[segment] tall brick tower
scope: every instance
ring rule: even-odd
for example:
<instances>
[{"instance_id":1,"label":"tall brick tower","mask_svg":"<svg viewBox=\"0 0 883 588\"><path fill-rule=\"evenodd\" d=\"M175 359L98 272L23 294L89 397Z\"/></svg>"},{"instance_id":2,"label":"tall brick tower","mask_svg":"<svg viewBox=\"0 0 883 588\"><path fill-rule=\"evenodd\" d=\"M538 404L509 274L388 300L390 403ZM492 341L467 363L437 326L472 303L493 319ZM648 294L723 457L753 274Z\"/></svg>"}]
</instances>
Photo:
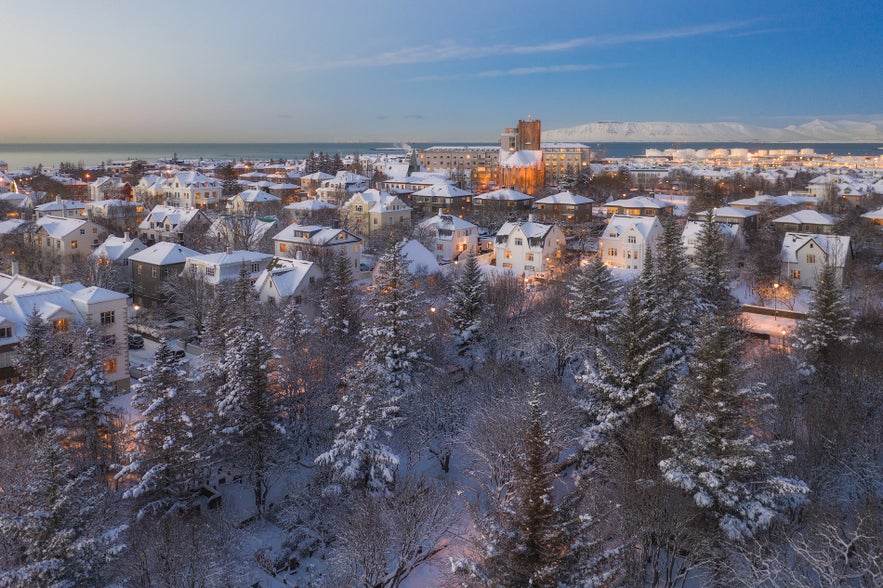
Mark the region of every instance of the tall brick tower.
<instances>
[{"instance_id":1,"label":"tall brick tower","mask_svg":"<svg viewBox=\"0 0 883 588\"><path fill-rule=\"evenodd\" d=\"M529 116L528 120L519 120L517 125L516 146L516 150L541 150L541 124L540 120L531 120Z\"/></svg>"}]
</instances>

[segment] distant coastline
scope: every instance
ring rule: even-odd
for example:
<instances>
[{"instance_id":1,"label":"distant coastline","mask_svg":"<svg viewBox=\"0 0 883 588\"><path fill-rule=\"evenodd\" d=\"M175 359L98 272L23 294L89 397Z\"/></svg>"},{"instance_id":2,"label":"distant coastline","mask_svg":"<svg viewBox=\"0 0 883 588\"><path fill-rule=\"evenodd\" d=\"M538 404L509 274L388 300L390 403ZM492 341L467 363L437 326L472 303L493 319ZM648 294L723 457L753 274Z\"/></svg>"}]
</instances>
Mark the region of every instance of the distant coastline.
<instances>
[{"instance_id":1,"label":"distant coastline","mask_svg":"<svg viewBox=\"0 0 883 588\"><path fill-rule=\"evenodd\" d=\"M7 162L10 170L41 164L45 167L54 167L63 162L93 166L109 160L142 159L149 161L170 158L175 154L180 159L258 160L277 159L303 159L312 151L343 154L368 153L378 154L400 147L402 143L380 142L344 143L305 142L301 143L0 143L0 159ZM709 148L786 149L810 148L821 154L869 156L879 156L878 143L751 143L706 141L678 143L666 142L625 142L585 143L596 150L614 158L643 155L646 149L668 149L672 148L695 149ZM436 145L497 145L497 139L483 142L409 142L410 146L418 149Z\"/></svg>"}]
</instances>

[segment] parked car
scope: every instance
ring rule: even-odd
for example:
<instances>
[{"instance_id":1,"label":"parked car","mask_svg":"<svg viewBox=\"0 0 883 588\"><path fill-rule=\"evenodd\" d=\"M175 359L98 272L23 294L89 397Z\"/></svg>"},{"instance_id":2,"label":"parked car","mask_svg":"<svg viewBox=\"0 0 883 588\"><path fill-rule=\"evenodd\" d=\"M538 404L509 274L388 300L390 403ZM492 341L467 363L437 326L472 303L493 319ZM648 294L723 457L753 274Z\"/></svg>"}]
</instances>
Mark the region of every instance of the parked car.
<instances>
[{"instance_id":1,"label":"parked car","mask_svg":"<svg viewBox=\"0 0 883 588\"><path fill-rule=\"evenodd\" d=\"M142 336L138 334L132 334L128 336L128 345L129 349L143 349L144 345L144 340Z\"/></svg>"},{"instance_id":2,"label":"parked car","mask_svg":"<svg viewBox=\"0 0 883 588\"><path fill-rule=\"evenodd\" d=\"M174 358L179 359L185 358L186 354L184 350L180 349L175 349L174 348L173 353Z\"/></svg>"}]
</instances>

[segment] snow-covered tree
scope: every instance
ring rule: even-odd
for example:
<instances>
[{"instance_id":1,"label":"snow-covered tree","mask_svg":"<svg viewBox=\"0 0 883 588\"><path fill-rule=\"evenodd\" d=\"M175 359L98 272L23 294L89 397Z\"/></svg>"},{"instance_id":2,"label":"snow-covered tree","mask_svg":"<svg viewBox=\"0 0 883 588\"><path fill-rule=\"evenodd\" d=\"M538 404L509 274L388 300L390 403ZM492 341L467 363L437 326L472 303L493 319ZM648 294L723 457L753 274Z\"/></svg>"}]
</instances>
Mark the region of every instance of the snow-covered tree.
<instances>
[{"instance_id":1,"label":"snow-covered tree","mask_svg":"<svg viewBox=\"0 0 883 588\"><path fill-rule=\"evenodd\" d=\"M421 330L423 322L420 318L423 310L418 305L422 293L414 287L413 278L409 275L407 257L402 253L403 243L399 242L380 258L375 273L375 284L365 308L365 312L374 314L373 322L364 330L362 338L365 343L364 359L366 364L374 364L376 372L385 374L394 394L401 394L413 380L414 373L417 369L417 361L422 357L423 337Z\"/></svg>"},{"instance_id":2,"label":"snow-covered tree","mask_svg":"<svg viewBox=\"0 0 883 588\"><path fill-rule=\"evenodd\" d=\"M466 577L466 585L495 586L538 586L585 585L602 585L617 567L621 552L614 544L599 540L598 520L586 512L583 488L570 486L561 476L561 456L564 446L561 433L542 406L543 395L535 389L530 394L527 415L523 409L495 406L492 414L479 413L480 424L476 421L468 438L469 448L475 459L469 471L475 485L473 498L466 503L476 528L475 544L477 559L454 562L454 568Z\"/></svg>"},{"instance_id":3,"label":"snow-covered tree","mask_svg":"<svg viewBox=\"0 0 883 588\"><path fill-rule=\"evenodd\" d=\"M27 321L25 334L13 353L12 365L19 378L17 383L0 388L0 425L18 430L30 434L39 435L54 428L65 424L61 415L66 407L59 386L56 341L53 330L42 320L35 306Z\"/></svg>"},{"instance_id":4,"label":"snow-covered tree","mask_svg":"<svg viewBox=\"0 0 883 588\"><path fill-rule=\"evenodd\" d=\"M338 252L331 257L326 275L322 282L320 306L320 315L318 321L322 334L331 338L353 338L358 336L361 327L359 310L356 301L356 296L352 286L353 277L350 259L343 252Z\"/></svg>"},{"instance_id":5,"label":"snow-covered tree","mask_svg":"<svg viewBox=\"0 0 883 588\"><path fill-rule=\"evenodd\" d=\"M659 462L666 481L688 493L699 507L715 520L728 540L743 540L769 527L777 515L802 502L808 489L802 481L781 476L783 465L791 458L784 453L788 441L764 441L763 416L776 408L761 384L742 386L741 343L736 326L731 319L711 316L701 323L696 348L689 364L689 371L675 386L672 397L675 433L663 439L672 456Z\"/></svg>"},{"instance_id":6,"label":"snow-covered tree","mask_svg":"<svg viewBox=\"0 0 883 588\"><path fill-rule=\"evenodd\" d=\"M838 283L835 268L830 264L825 264L819 274L806 318L800 322L796 335L794 345L799 351L801 356L799 366L800 371L807 376L818 371L823 374L827 373L835 366L837 353L856 340L851 333L853 321L850 309L845 299L843 290Z\"/></svg>"},{"instance_id":7,"label":"snow-covered tree","mask_svg":"<svg viewBox=\"0 0 883 588\"><path fill-rule=\"evenodd\" d=\"M694 261L695 267L695 277L698 297L701 304L713 307L721 311L727 311L733 308L735 300L730 294L727 282L727 239L719 224L713 220L710 212L699 233Z\"/></svg>"},{"instance_id":8,"label":"snow-covered tree","mask_svg":"<svg viewBox=\"0 0 883 588\"><path fill-rule=\"evenodd\" d=\"M467 344L478 336L478 331L481 325L481 318L485 295L485 279L474 254L470 254L465 263L463 273L454 285L453 290L448 299L449 307L449 314L454 335Z\"/></svg>"},{"instance_id":9,"label":"snow-covered tree","mask_svg":"<svg viewBox=\"0 0 883 588\"><path fill-rule=\"evenodd\" d=\"M668 357L676 361L683 360L689 353L692 343L697 317L697 305L692 274L682 245L681 232L674 219L669 215L662 219L663 232L657 242L654 254L654 284L656 297L656 311L660 316L666 332L665 337L671 344L667 352Z\"/></svg>"},{"instance_id":10,"label":"snow-covered tree","mask_svg":"<svg viewBox=\"0 0 883 588\"><path fill-rule=\"evenodd\" d=\"M329 466L332 472L333 482L325 491L332 494L340 494L345 487L375 494L387 494L395 484L399 458L388 444L393 430L399 421L398 413L400 397L388 383L388 374L377 365L357 365L349 371L345 378L346 387L338 403L331 408L337 414L336 435L331 448L317 457L316 463Z\"/></svg>"},{"instance_id":11,"label":"snow-covered tree","mask_svg":"<svg viewBox=\"0 0 883 588\"><path fill-rule=\"evenodd\" d=\"M230 332L222 366L227 381L217 390L217 420L216 429L221 441L217 448L219 456L232 466L245 473L252 483L256 511L263 515L274 471L279 465L281 447L285 432L281 418L278 400L269 387L268 363L274 356L274 350L264 336L248 327L240 326Z\"/></svg>"},{"instance_id":12,"label":"snow-covered tree","mask_svg":"<svg viewBox=\"0 0 883 588\"><path fill-rule=\"evenodd\" d=\"M207 433L204 401L191 387L186 374L166 341L162 340L156 352L154 361L146 373L133 388L132 406L140 412L142 419L132 427L134 435L132 446L127 455L127 462L115 476L120 481L134 476L138 481L124 493L124 498L132 498L141 503L139 516L149 513L164 513L187 503L200 483L201 466L205 463L204 454Z\"/></svg>"},{"instance_id":13,"label":"snow-covered tree","mask_svg":"<svg viewBox=\"0 0 883 588\"><path fill-rule=\"evenodd\" d=\"M85 332L81 346L75 355L75 364L68 380L61 389L72 434L71 439L79 454L84 466L95 467L98 474L105 474L111 465L112 439L116 432L114 428L112 414L109 404L115 393L115 387L107 380L95 332L90 328Z\"/></svg>"},{"instance_id":14,"label":"snow-covered tree","mask_svg":"<svg viewBox=\"0 0 883 588\"><path fill-rule=\"evenodd\" d=\"M649 256L643 271L626 296L624 309L613 319L606 342L600 342L594 346L594 357L587 362L587 373L581 378L586 392L582 405L591 420L582 437L583 449L592 450L626 424L638 410L657 405L677 363L667 357L671 344L667 337L667 329L657 311L659 307L654 294L654 268Z\"/></svg>"},{"instance_id":15,"label":"snow-covered tree","mask_svg":"<svg viewBox=\"0 0 883 588\"><path fill-rule=\"evenodd\" d=\"M601 260L600 256L596 256L591 262L584 266L574 269L566 284L566 290L568 297L567 317L582 325L586 325L594 334L606 332L616 312L621 288L619 281L614 278L609 269Z\"/></svg>"},{"instance_id":16,"label":"snow-covered tree","mask_svg":"<svg viewBox=\"0 0 883 588\"><path fill-rule=\"evenodd\" d=\"M20 487L2 489L7 500L0 499L0 533L15 544L14 552L7 554L12 565L0 571L0 586L28 588L34 586L68 587L100 585L102 566L116 557L122 548L117 539L122 528L110 529L102 528L97 517L105 492L95 480L92 470L76 472L57 437L50 435L41 440L31 468L23 473ZM7 499L12 496L16 497L14 502Z\"/></svg>"}]
</instances>

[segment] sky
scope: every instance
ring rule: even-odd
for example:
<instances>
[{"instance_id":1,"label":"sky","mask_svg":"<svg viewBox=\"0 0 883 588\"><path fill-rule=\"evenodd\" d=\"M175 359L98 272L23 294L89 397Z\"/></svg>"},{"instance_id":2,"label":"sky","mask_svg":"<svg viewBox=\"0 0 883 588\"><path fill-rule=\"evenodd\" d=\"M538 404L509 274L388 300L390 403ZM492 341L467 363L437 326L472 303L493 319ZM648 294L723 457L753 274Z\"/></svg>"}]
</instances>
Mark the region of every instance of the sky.
<instances>
[{"instance_id":1,"label":"sky","mask_svg":"<svg viewBox=\"0 0 883 588\"><path fill-rule=\"evenodd\" d=\"M779 127L817 119L883 121L883 2L872 0L741 1L451 0L271 0L233 1L2 0L0 44L0 142L190 142L495 141L503 128L529 116L541 119L544 130L602 121L738 122Z\"/></svg>"}]
</instances>

